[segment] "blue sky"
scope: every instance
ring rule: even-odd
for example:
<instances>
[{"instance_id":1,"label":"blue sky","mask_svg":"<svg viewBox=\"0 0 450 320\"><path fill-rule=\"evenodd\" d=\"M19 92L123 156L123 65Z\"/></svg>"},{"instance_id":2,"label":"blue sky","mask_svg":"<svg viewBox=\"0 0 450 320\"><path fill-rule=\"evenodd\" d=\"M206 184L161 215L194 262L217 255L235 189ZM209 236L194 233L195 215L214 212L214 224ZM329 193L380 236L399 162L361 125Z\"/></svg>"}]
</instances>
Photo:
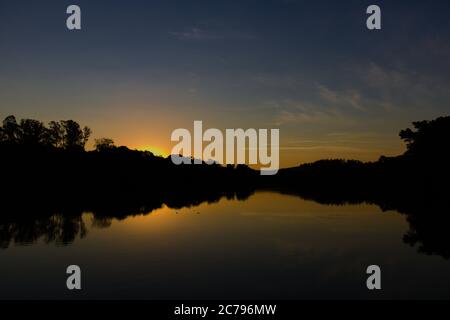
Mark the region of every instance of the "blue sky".
<instances>
[{"instance_id":1,"label":"blue sky","mask_svg":"<svg viewBox=\"0 0 450 320\"><path fill-rule=\"evenodd\" d=\"M180 127L191 127L194 120L203 120L205 126L223 128L280 128L282 166L325 158L355 158L363 160L376 160L380 154L395 155L404 150L397 132L416 120L429 119L448 114L450 109L450 24L447 13L450 8L449 1L302 1L298 0L232 1L212 0L183 1L103 0L87 1L0 1L0 116L5 117L10 114L47 121L71 118L92 127L95 137L109 136L119 143L138 148L153 146L170 151L170 131ZM370 31L365 28L366 9L369 4L378 4L382 10L382 31ZM82 9L82 30L73 32L66 29L66 6L77 3Z\"/></svg>"}]
</instances>

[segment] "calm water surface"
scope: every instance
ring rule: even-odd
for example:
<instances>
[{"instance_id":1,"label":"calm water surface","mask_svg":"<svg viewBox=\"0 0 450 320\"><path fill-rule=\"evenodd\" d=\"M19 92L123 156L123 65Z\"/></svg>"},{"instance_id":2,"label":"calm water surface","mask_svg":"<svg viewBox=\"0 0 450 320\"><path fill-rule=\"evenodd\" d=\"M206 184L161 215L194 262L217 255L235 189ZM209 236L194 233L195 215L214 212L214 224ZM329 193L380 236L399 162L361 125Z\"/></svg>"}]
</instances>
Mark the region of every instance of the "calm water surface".
<instances>
[{"instance_id":1,"label":"calm water surface","mask_svg":"<svg viewBox=\"0 0 450 320\"><path fill-rule=\"evenodd\" d=\"M13 240L0 251L0 298L75 298L216 299L264 298L286 299L331 298L450 298L450 262L439 256L428 256L417 252L417 248L405 244L402 237L410 230L405 216L393 211L384 213L375 205L327 206L293 196L260 191L245 201L223 199L216 203L181 209L162 208L145 215L129 217L122 220L95 220L90 212L83 214L76 239L66 246L44 235L34 242L16 244ZM72 263L82 267L82 292L69 292L65 287L65 268ZM382 291L370 292L366 289L366 266L378 264L382 270Z\"/></svg>"}]
</instances>

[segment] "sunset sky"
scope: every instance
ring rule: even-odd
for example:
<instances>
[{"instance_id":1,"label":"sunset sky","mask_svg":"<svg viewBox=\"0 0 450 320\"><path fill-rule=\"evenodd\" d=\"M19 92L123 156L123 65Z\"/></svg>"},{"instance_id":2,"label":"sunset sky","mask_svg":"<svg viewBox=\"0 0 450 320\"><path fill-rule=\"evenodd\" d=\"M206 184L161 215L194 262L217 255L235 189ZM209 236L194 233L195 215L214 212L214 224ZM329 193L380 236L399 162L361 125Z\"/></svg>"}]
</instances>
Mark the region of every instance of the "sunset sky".
<instances>
[{"instance_id":1,"label":"sunset sky","mask_svg":"<svg viewBox=\"0 0 450 320\"><path fill-rule=\"evenodd\" d=\"M33 118L45 121L71 119L93 128L93 138L111 137L117 144L169 154L173 144L169 136L175 128L192 128L194 120L202 120L205 128L280 128L280 159L282 168L324 158L350 158L375 161L381 155L395 155L403 152L403 144L398 137L399 130L409 126L412 121L428 119L450 114L450 2L446 0L420 1L390 1L212 0L181 1L163 0L104 1L100 0L0 1L0 118L13 114L20 118ZM82 31L69 31L66 27L66 7L77 3L82 9ZM382 9L382 31L369 31L366 27L366 7L377 3Z\"/></svg>"}]
</instances>

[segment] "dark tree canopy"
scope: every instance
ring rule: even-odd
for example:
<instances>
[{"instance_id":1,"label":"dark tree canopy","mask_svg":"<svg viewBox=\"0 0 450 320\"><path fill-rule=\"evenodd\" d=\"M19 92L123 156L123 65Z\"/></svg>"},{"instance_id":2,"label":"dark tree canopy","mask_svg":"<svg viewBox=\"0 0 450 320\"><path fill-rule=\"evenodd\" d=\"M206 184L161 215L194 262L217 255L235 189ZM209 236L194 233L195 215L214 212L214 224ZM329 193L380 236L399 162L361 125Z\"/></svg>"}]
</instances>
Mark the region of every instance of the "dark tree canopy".
<instances>
[{"instance_id":1,"label":"dark tree canopy","mask_svg":"<svg viewBox=\"0 0 450 320\"><path fill-rule=\"evenodd\" d=\"M91 134L91 130L85 126L82 130L78 123L72 120L67 120L65 121L61 121L61 124L64 131L63 142L63 147L68 150L84 149L85 145L89 138Z\"/></svg>"},{"instance_id":2,"label":"dark tree canopy","mask_svg":"<svg viewBox=\"0 0 450 320\"><path fill-rule=\"evenodd\" d=\"M48 137L47 130L43 123L39 121L30 119L24 119L20 121L19 137L19 141L23 144L30 145L43 144L48 144Z\"/></svg>"},{"instance_id":3,"label":"dark tree canopy","mask_svg":"<svg viewBox=\"0 0 450 320\"><path fill-rule=\"evenodd\" d=\"M51 121L47 128L42 121L30 119L22 119L19 124L15 117L11 115L5 118L0 129L0 142L8 144L34 146L52 146L56 148L63 148L69 150L84 150L86 144L91 134L91 129L87 127L81 128L79 124L73 120L59 121Z\"/></svg>"},{"instance_id":4,"label":"dark tree canopy","mask_svg":"<svg viewBox=\"0 0 450 320\"><path fill-rule=\"evenodd\" d=\"M3 126L2 131L3 131L5 140L13 143L18 142L19 136L19 126L17 123L16 118L12 115L7 117L6 117L3 122Z\"/></svg>"},{"instance_id":5,"label":"dark tree canopy","mask_svg":"<svg viewBox=\"0 0 450 320\"><path fill-rule=\"evenodd\" d=\"M115 148L114 142L112 139L106 138L95 139L95 144L94 146L96 150L100 152L113 149L114 148Z\"/></svg>"},{"instance_id":6,"label":"dark tree canopy","mask_svg":"<svg viewBox=\"0 0 450 320\"><path fill-rule=\"evenodd\" d=\"M450 145L450 117L441 117L434 120L428 121L413 122L414 129L409 128L401 131L399 136L407 143L407 151L405 155L431 159L448 158Z\"/></svg>"},{"instance_id":7,"label":"dark tree canopy","mask_svg":"<svg viewBox=\"0 0 450 320\"><path fill-rule=\"evenodd\" d=\"M64 134L64 130L62 125L60 122L52 121L49 123L48 132L48 142L52 145L58 148L59 148L63 146Z\"/></svg>"}]
</instances>

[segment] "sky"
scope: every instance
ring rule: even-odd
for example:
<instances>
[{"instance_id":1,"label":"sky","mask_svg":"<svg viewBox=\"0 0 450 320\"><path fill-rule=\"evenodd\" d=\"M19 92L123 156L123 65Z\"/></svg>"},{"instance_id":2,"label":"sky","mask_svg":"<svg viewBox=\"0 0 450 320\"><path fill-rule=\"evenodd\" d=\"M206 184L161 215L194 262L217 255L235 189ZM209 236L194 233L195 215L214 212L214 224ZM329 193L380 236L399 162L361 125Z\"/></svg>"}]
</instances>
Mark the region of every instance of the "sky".
<instances>
[{"instance_id":1,"label":"sky","mask_svg":"<svg viewBox=\"0 0 450 320\"><path fill-rule=\"evenodd\" d=\"M253 128L280 129L280 159L282 168L325 158L359 159L365 161L377 160L380 155L394 156L403 153L405 147L397 135L400 130L410 126L411 122L450 115L450 2L445 0L421 1L404 0L386 1L216 0L119 0L70 0L12 1L0 0L0 118L13 114L18 118L32 118L44 121L72 119L93 129L93 138L110 137L119 145L169 154L174 143L170 141L171 132L178 128L193 129L193 120L202 120L204 128ZM73 3L79 5L82 13L82 31L69 31L66 27L66 8ZM373 3L382 9L382 30L371 31L366 28L366 8Z\"/></svg>"}]
</instances>

